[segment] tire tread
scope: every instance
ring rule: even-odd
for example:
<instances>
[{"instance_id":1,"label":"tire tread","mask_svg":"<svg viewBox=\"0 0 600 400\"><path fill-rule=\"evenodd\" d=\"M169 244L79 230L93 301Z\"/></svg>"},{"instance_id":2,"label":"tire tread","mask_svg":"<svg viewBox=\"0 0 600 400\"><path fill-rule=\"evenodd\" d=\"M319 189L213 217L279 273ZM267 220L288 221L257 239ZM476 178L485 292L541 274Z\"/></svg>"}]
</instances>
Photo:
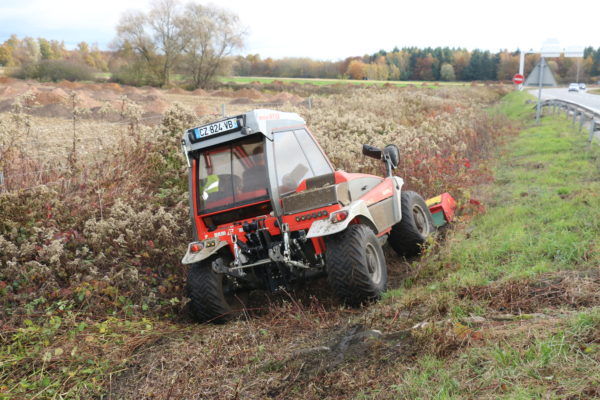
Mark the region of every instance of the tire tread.
<instances>
[{"instance_id":1,"label":"tire tread","mask_svg":"<svg viewBox=\"0 0 600 400\"><path fill-rule=\"evenodd\" d=\"M357 306L368 301L378 299L385 288L387 277L387 273L382 250L372 231L364 225L351 225L344 231L331 237L326 238L326 254L328 279L337 296L350 306ZM376 286L373 282L366 268L365 244L369 240L369 236L373 237L376 243L376 249L381 252L380 257L383 265L382 285Z\"/></svg>"}]
</instances>

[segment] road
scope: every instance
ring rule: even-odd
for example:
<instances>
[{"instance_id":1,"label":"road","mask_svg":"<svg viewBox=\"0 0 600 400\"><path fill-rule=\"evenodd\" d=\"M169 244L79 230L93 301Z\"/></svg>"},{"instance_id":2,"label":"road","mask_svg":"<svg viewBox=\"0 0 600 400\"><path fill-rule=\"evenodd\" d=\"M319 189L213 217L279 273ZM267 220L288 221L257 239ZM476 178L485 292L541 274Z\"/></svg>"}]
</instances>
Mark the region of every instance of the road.
<instances>
[{"instance_id":1,"label":"road","mask_svg":"<svg viewBox=\"0 0 600 400\"><path fill-rule=\"evenodd\" d=\"M542 100L545 100L555 98L562 100L573 102L592 109L600 113L600 95L589 94L585 91L577 92L568 92L568 90L565 86L564 88L542 88ZM534 89L530 87L526 89L526 90L537 98L538 94L538 88Z\"/></svg>"}]
</instances>

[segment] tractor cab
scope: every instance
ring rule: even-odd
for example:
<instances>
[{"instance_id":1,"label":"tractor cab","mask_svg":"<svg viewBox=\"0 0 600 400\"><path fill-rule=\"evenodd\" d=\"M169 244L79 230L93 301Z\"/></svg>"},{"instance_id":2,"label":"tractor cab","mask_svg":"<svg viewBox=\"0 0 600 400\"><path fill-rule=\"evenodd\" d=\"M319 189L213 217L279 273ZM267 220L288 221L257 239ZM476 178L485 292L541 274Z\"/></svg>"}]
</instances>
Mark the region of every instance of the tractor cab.
<instances>
[{"instance_id":1,"label":"tractor cab","mask_svg":"<svg viewBox=\"0 0 600 400\"><path fill-rule=\"evenodd\" d=\"M303 180L317 176L334 173L333 167L307 128L303 119L296 114L267 110L256 110L249 113L187 130L181 143L190 167L190 209L197 239L205 239L221 233L221 228L229 229L248 220L263 216L274 221L283 215L281 199L294 192Z\"/></svg>"}]
</instances>

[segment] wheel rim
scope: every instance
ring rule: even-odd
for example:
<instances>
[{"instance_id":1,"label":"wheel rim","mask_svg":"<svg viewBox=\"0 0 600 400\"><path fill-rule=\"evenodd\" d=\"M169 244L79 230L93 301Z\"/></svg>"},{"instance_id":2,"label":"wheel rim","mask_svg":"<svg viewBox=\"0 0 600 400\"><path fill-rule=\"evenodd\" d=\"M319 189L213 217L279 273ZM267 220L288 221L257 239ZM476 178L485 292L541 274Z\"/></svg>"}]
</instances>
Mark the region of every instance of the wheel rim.
<instances>
[{"instance_id":1,"label":"wheel rim","mask_svg":"<svg viewBox=\"0 0 600 400\"><path fill-rule=\"evenodd\" d=\"M421 235L425 237L429 234L429 226L425 212L419 205L414 205L412 210L413 214L413 219L416 227L418 231Z\"/></svg>"},{"instance_id":2,"label":"wheel rim","mask_svg":"<svg viewBox=\"0 0 600 400\"><path fill-rule=\"evenodd\" d=\"M379 284L382 276L381 260L376 248L370 243L369 243L365 249L367 270L372 280L375 284Z\"/></svg>"}]
</instances>

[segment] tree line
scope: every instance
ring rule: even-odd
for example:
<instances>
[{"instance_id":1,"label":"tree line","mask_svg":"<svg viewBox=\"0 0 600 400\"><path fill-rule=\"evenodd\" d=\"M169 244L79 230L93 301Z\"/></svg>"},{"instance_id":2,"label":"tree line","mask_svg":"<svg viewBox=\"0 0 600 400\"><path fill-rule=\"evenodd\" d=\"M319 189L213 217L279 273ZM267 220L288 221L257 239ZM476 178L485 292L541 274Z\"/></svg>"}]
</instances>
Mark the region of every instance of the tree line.
<instances>
[{"instance_id":1,"label":"tree line","mask_svg":"<svg viewBox=\"0 0 600 400\"><path fill-rule=\"evenodd\" d=\"M46 80L72 80L93 79L93 72L108 72L114 82L133 85L170 86L175 76L178 84L190 88L207 87L214 83L216 76L225 75L305 78L339 78L361 80L472 81L510 80L519 69L519 51L504 50L494 53L486 50L442 47L432 48L406 47L389 51L381 50L373 54L336 61L324 61L302 58L263 59L258 53L239 57L233 54L243 48L246 32L236 14L213 5L204 6L191 1L185 4L180 0L154 0L148 12L136 10L123 14L116 28L116 35L108 50L100 50L97 45L81 42L73 49L66 49L63 41L26 37L21 39L14 35L0 45L0 66L13 67L18 77ZM559 82L574 82L578 76L580 82L600 81L600 48L586 47L582 59L559 57L547 60ZM528 74L539 60L539 55L531 54L526 56L525 73Z\"/></svg>"},{"instance_id":2,"label":"tree line","mask_svg":"<svg viewBox=\"0 0 600 400\"><path fill-rule=\"evenodd\" d=\"M233 66L233 74L241 76L256 76L310 78L339 78L346 79L438 81L473 81L510 80L519 68L519 50L512 52L505 50L496 53L476 49L471 51L461 48L438 47L434 48L405 47L401 49L395 48L389 52L382 50L376 53L359 57L349 57L340 61L321 61L304 58L262 59L258 54L236 57ZM547 60L558 81L575 81L578 75L580 81L596 81L600 79L600 48L586 47L583 58L567 58L563 56ZM528 74L539 60L539 55L530 54L525 57L525 73Z\"/></svg>"}]
</instances>

